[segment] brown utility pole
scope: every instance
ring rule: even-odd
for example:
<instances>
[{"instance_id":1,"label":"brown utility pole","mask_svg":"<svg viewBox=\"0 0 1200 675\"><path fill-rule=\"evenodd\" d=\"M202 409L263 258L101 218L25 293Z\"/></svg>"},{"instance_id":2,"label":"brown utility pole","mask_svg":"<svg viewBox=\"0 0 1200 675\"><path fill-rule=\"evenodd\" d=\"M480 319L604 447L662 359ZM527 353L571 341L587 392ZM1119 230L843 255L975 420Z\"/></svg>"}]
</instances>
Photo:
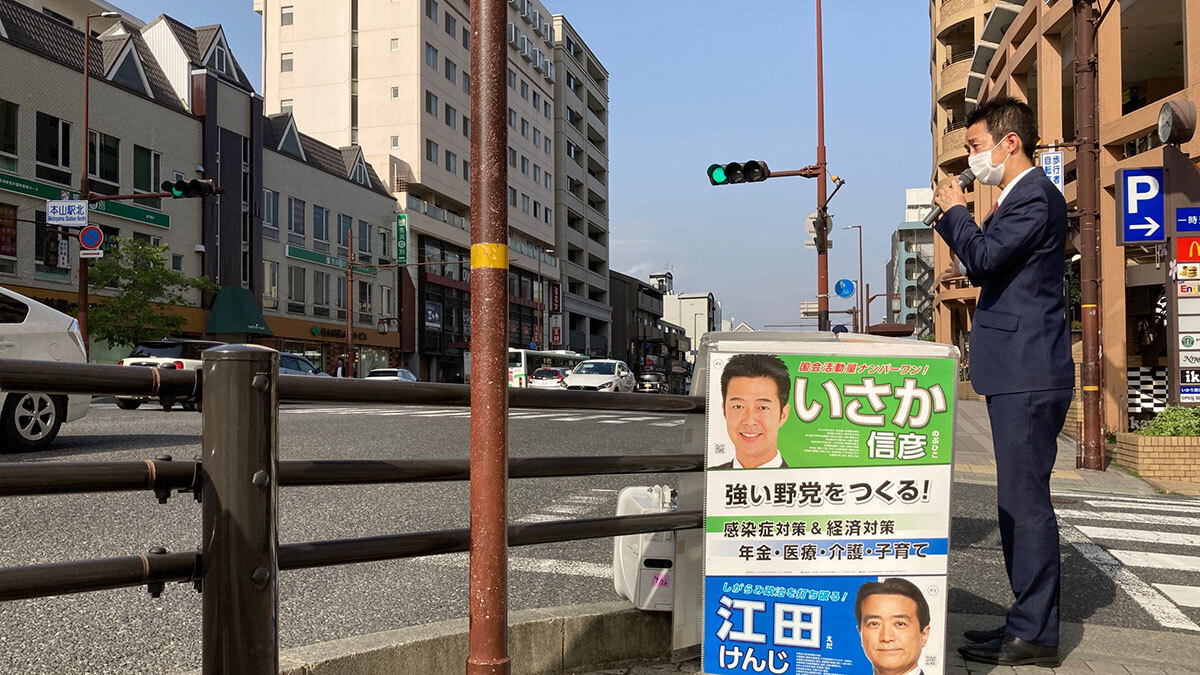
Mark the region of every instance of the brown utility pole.
<instances>
[{"instance_id":1,"label":"brown utility pole","mask_svg":"<svg viewBox=\"0 0 1200 675\"><path fill-rule=\"evenodd\" d=\"M1081 255L1081 295L1083 362L1081 369L1083 409L1083 469L1105 470L1105 451L1101 426L1099 336L1099 294L1097 228L1099 193L1098 170L1099 159L1098 126L1096 16L1091 0L1074 0L1073 13L1075 61L1074 76L1074 114L1077 155L1077 211L1079 219Z\"/></svg>"},{"instance_id":2,"label":"brown utility pole","mask_svg":"<svg viewBox=\"0 0 1200 675\"><path fill-rule=\"evenodd\" d=\"M354 272L356 258L354 247L353 222L348 230L347 248L348 246L346 281L346 317L345 321L346 341L346 361L344 371L345 376L350 377L356 376L353 340L353 315L354 309L353 294Z\"/></svg>"},{"instance_id":3,"label":"brown utility pole","mask_svg":"<svg viewBox=\"0 0 1200 675\"><path fill-rule=\"evenodd\" d=\"M818 310L818 328L821 332L830 330L828 283L828 262L827 249L828 225L826 175L826 153L824 139L823 57L822 28L822 0L816 0L816 36L817 96L817 125L818 141L817 152L818 182L817 209L818 215L815 225L816 234L815 239L818 257L818 275L817 288Z\"/></svg>"},{"instance_id":4,"label":"brown utility pole","mask_svg":"<svg viewBox=\"0 0 1200 675\"><path fill-rule=\"evenodd\" d=\"M472 121L471 158L476 171L470 186L471 226L471 351L472 355L469 506L470 520L468 675L509 675L510 660L507 648L507 527L508 399L507 367L508 271L509 262L507 208L507 3L502 0L476 0L470 4L472 38L471 71L476 76L469 101Z\"/></svg>"}]
</instances>

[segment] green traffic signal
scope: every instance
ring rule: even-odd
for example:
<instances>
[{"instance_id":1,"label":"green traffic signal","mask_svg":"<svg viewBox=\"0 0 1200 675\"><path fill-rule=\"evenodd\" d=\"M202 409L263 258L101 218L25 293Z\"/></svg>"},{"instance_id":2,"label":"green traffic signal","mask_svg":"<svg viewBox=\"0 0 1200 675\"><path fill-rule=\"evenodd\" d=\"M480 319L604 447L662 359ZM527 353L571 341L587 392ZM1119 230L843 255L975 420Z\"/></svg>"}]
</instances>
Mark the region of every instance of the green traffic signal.
<instances>
[{"instance_id":1,"label":"green traffic signal","mask_svg":"<svg viewBox=\"0 0 1200 675\"><path fill-rule=\"evenodd\" d=\"M725 164L714 164L709 167L707 172L711 185L724 185L763 181L771 177L771 173L765 162L758 160L751 160L744 163L732 162Z\"/></svg>"},{"instance_id":2,"label":"green traffic signal","mask_svg":"<svg viewBox=\"0 0 1200 675\"><path fill-rule=\"evenodd\" d=\"M184 181L172 182L174 181L163 181L160 186L162 192L171 192L173 198L182 198L184 195Z\"/></svg>"},{"instance_id":3,"label":"green traffic signal","mask_svg":"<svg viewBox=\"0 0 1200 675\"><path fill-rule=\"evenodd\" d=\"M726 183L727 179L724 166L717 164L713 164L708 169L708 175L710 182L714 185L721 185Z\"/></svg>"}]
</instances>

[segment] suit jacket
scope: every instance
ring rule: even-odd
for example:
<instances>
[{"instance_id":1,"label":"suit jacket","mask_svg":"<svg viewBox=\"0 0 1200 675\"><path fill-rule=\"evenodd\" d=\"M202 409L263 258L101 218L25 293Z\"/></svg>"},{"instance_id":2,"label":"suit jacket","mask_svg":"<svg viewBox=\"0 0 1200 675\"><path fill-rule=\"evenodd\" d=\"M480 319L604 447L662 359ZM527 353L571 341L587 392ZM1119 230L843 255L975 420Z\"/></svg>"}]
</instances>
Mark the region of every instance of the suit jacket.
<instances>
[{"instance_id":1,"label":"suit jacket","mask_svg":"<svg viewBox=\"0 0 1200 675\"><path fill-rule=\"evenodd\" d=\"M1065 242L1067 231L1066 203L1062 195L1040 168L1035 168L1016 183L996 212L986 220L981 231L966 208L958 205L948 210L934 227L963 264L972 283L981 287L972 326L969 359L971 380L977 394L988 395L1073 387L1075 382L1069 330L1065 315Z\"/></svg>"},{"instance_id":2,"label":"suit jacket","mask_svg":"<svg viewBox=\"0 0 1200 675\"><path fill-rule=\"evenodd\" d=\"M733 469L733 459L729 460L731 461L721 464L708 467L711 469ZM775 468L790 468L785 461L781 457L782 465Z\"/></svg>"}]
</instances>

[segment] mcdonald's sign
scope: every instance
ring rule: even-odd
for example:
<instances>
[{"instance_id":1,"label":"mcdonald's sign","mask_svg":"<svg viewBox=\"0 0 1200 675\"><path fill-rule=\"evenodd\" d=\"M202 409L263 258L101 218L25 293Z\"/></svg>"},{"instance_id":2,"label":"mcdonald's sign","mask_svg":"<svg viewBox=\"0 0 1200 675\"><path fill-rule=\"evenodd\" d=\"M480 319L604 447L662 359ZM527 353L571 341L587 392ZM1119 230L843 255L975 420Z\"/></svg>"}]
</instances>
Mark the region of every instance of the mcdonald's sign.
<instances>
[{"instance_id":1,"label":"mcdonald's sign","mask_svg":"<svg viewBox=\"0 0 1200 675\"><path fill-rule=\"evenodd\" d=\"M1200 261L1200 237L1182 237L1176 239L1176 260L1179 262L1191 262Z\"/></svg>"}]
</instances>

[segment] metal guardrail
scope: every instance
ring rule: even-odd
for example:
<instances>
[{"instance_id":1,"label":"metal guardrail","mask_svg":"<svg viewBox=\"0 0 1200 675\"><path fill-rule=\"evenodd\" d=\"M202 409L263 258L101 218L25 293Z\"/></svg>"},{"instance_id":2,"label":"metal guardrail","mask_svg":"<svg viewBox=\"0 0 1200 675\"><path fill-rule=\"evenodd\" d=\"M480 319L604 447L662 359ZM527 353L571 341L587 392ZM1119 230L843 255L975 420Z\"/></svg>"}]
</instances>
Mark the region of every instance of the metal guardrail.
<instances>
[{"instance_id":1,"label":"metal guardrail","mask_svg":"<svg viewBox=\"0 0 1200 675\"><path fill-rule=\"evenodd\" d=\"M305 401L470 406L470 388L463 385L385 382L278 375L278 352L255 346L229 345L205 352L203 370L194 372L0 359L0 390L68 394L203 397L203 455L200 461L176 461L164 455L141 462L10 463L0 473L0 497L122 491L153 491L161 503L175 493L191 493L202 507L202 549L197 552L169 552L161 548L125 557L0 568L0 602L143 585L156 598L168 582L192 582L202 594L202 672L207 675L277 671L277 579L279 571L469 551L469 529L391 534L364 538L279 544L277 538L277 492L280 487L457 481L470 479L470 460L278 460L278 403ZM558 521L507 526L509 547L702 527L702 512L684 512ZM509 458L508 477L525 478L702 471L704 456L687 455ZM510 389L510 407L704 413L706 403L699 397Z\"/></svg>"}]
</instances>

